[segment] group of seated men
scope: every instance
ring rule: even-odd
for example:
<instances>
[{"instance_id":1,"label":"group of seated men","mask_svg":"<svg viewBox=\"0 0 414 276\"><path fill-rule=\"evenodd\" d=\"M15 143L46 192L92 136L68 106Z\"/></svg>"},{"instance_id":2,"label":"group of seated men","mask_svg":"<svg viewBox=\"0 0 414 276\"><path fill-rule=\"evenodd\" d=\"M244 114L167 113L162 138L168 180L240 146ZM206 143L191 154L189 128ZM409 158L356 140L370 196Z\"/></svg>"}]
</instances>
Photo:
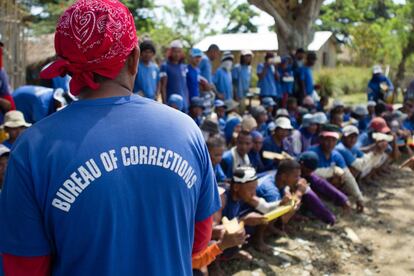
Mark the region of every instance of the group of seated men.
<instances>
[{"instance_id":1,"label":"group of seated men","mask_svg":"<svg viewBox=\"0 0 414 276\"><path fill-rule=\"evenodd\" d=\"M327 110L318 108L311 99L305 99L300 107L294 98L288 98L286 109L278 108L272 98L261 98L261 105L253 105L243 112L239 112L239 105L216 100L214 112L204 117L202 107L192 103L190 107L190 117L196 108L201 120L200 127L206 141L219 185L222 202L222 209L214 215L213 242L207 250L193 256L193 265L196 274L205 265L213 262L210 268L217 268L220 263L236 256L251 257L248 253L240 249L247 241L255 248L263 252L269 252L270 248L265 242L266 235L283 232L286 225L292 218L306 214L329 225L335 224L336 216L323 201L329 201L338 206L342 207L345 212L350 212L354 204L357 212L364 212L364 195L361 188L365 185L371 185L390 170L390 164L399 157L402 150L411 153L412 134L414 122L414 105L410 100L406 100L400 109L396 110L382 102L368 102L368 104L348 107L336 99ZM273 221L269 221L264 215L281 206L291 204L293 199L294 207L286 214ZM243 228L233 234L226 231L223 222L224 217L229 220L236 219L244 224Z\"/></svg>"}]
</instances>

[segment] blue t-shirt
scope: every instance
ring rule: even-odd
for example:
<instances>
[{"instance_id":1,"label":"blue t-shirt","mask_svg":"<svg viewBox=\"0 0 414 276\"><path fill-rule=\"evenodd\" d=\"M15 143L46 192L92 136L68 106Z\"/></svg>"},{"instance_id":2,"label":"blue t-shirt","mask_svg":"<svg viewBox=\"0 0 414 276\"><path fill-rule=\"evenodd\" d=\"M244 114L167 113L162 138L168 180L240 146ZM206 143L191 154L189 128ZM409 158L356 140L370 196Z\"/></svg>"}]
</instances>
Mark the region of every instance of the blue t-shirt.
<instances>
[{"instance_id":1,"label":"blue t-shirt","mask_svg":"<svg viewBox=\"0 0 414 276\"><path fill-rule=\"evenodd\" d=\"M243 65L237 64L233 69L232 71L233 83L235 87L235 92L240 99L244 99L249 91L251 79L251 70L252 72L251 66L247 65Z\"/></svg>"},{"instance_id":2,"label":"blue t-shirt","mask_svg":"<svg viewBox=\"0 0 414 276\"><path fill-rule=\"evenodd\" d=\"M341 141L335 148L342 156L347 166L351 166L354 161L359 158L363 157L364 153L361 151L355 146L351 149L347 148Z\"/></svg>"},{"instance_id":3,"label":"blue t-shirt","mask_svg":"<svg viewBox=\"0 0 414 276\"><path fill-rule=\"evenodd\" d=\"M0 69L0 96L8 95L10 94L9 81L8 76L5 70L4 69Z\"/></svg>"},{"instance_id":4,"label":"blue t-shirt","mask_svg":"<svg viewBox=\"0 0 414 276\"><path fill-rule=\"evenodd\" d=\"M213 83L212 72L212 64L209 58L205 55L203 55L201 61L199 65L200 71L201 76L205 78L208 82L208 83L212 84Z\"/></svg>"},{"instance_id":5,"label":"blue t-shirt","mask_svg":"<svg viewBox=\"0 0 414 276\"><path fill-rule=\"evenodd\" d=\"M280 67L279 66L278 70L280 77L280 86L281 93L282 95L286 93L289 95L293 95L294 79L291 80L293 81L289 81L294 75L293 70L290 68L283 69Z\"/></svg>"},{"instance_id":6,"label":"blue t-shirt","mask_svg":"<svg viewBox=\"0 0 414 276\"><path fill-rule=\"evenodd\" d=\"M342 156L338 151L334 149L331 153L330 157L327 159L321 148L320 144L319 146L315 146L310 148L309 150L314 152L318 155L319 159L318 168L327 168L332 166L333 165L337 166L341 168L345 168L347 167L345 161Z\"/></svg>"},{"instance_id":7,"label":"blue t-shirt","mask_svg":"<svg viewBox=\"0 0 414 276\"><path fill-rule=\"evenodd\" d=\"M200 96L199 87L199 80L200 72L199 68L195 68L191 65L189 63L188 67L187 80L187 85L189 93L189 97L190 101L193 97L197 97Z\"/></svg>"},{"instance_id":8,"label":"blue t-shirt","mask_svg":"<svg viewBox=\"0 0 414 276\"><path fill-rule=\"evenodd\" d=\"M58 89L59 88L63 89L63 91L68 92L69 90L69 84L71 77L67 75L63 76L65 77L61 77L59 76L52 79L52 85L54 90Z\"/></svg>"},{"instance_id":9,"label":"blue t-shirt","mask_svg":"<svg viewBox=\"0 0 414 276\"><path fill-rule=\"evenodd\" d=\"M229 150L225 152L224 151L221 163L221 166L222 170L227 177L232 178L233 176L233 161L234 163L233 156L231 150Z\"/></svg>"},{"instance_id":10,"label":"blue t-shirt","mask_svg":"<svg viewBox=\"0 0 414 276\"><path fill-rule=\"evenodd\" d=\"M16 109L20 111L24 114L25 120L29 123L34 123L42 119L51 114L55 111L54 104L53 95L54 91L52 88L48 88L40 86L26 85L28 86L22 86L15 90L12 95L16 105Z\"/></svg>"},{"instance_id":11,"label":"blue t-shirt","mask_svg":"<svg viewBox=\"0 0 414 276\"><path fill-rule=\"evenodd\" d=\"M201 132L188 116L167 106L139 96L130 96L78 101L27 129L16 143L8 163L7 174L0 201L0 251L19 256L39 256L52 255L53 260L52 275L192 275L191 259L195 222L202 221L209 217L220 208L220 200L210 158Z\"/></svg>"},{"instance_id":12,"label":"blue t-shirt","mask_svg":"<svg viewBox=\"0 0 414 276\"><path fill-rule=\"evenodd\" d=\"M258 86L260 89L260 96L262 97L266 97L268 96L273 97L277 97L278 93L276 85L275 74L275 68L272 64L268 69L263 79L259 79L257 87ZM259 74L263 72L265 65L262 63L257 65L257 74Z\"/></svg>"},{"instance_id":13,"label":"blue t-shirt","mask_svg":"<svg viewBox=\"0 0 414 276\"><path fill-rule=\"evenodd\" d=\"M275 142L272 136L273 135L269 135L264 139L263 144L262 151L269 151L277 153L281 153L286 150L283 144L281 145L283 146L278 146ZM263 158L263 163L265 167L265 170L271 170L276 168L276 166L273 160Z\"/></svg>"},{"instance_id":14,"label":"blue t-shirt","mask_svg":"<svg viewBox=\"0 0 414 276\"><path fill-rule=\"evenodd\" d=\"M304 80L305 86L306 95L312 95L314 90L314 84L313 77L312 68L307 66L304 66L300 68L300 77L303 82Z\"/></svg>"},{"instance_id":15,"label":"blue t-shirt","mask_svg":"<svg viewBox=\"0 0 414 276\"><path fill-rule=\"evenodd\" d=\"M144 96L151 99L155 99L157 90L157 87L160 80L160 71L157 65L153 62L151 62L147 65L142 62L139 63L138 72L134 84L134 93L142 92Z\"/></svg>"},{"instance_id":16,"label":"blue t-shirt","mask_svg":"<svg viewBox=\"0 0 414 276\"><path fill-rule=\"evenodd\" d=\"M403 129L408 130L412 132L414 131L414 120L413 120L409 118L408 118L404 120L402 124Z\"/></svg>"},{"instance_id":17,"label":"blue t-shirt","mask_svg":"<svg viewBox=\"0 0 414 276\"><path fill-rule=\"evenodd\" d=\"M215 85L218 92L219 93L224 95L224 100L228 100L233 99L233 92L232 77L231 72L228 71L222 67L221 67L215 72L213 81Z\"/></svg>"},{"instance_id":18,"label":"blue t-shirt","mask_svg":"<svg viewBox=\"0 0 414 276\"><path fill-rule=\"evenodd\" d=\"M178 94L182 96L184 100L184 106L183 111L187 111L189 104L189 98L187 84L187 74L188 72L187 65L182 63L175 64L168 61L162 65L160 69L160 77L167 77L166 97L168 99L170 95L174 94Z\"/></svg>"},{"instance_id":19,"label":"blue t-shirt","mask_svg":"<svg viewBox=\"0 0 414 276\"><path fill-rule=\"evenodd\" d=\"M272 202L279 201L283 198L284 194L284 191L279 189L276 185L275 178L275 173L272 173L258 179L258 185L256 189L256 195L259 197L263 198L268 202Z\"/></svg>"},{"instance_id":20,"label":"blue t-shirt","mask_svg":"<svg viewBox=\"0 0 414 276\"><path fill-rule=\"evenodd\" d=\"M221 164L218 164L214 166L214 170L216 178L216 180L219 184L219 182L224 182L227 178L227 177L223 171L220 165Z\"/></svg>"},{"instance_id":21,"label":"blue t-shirt","mask_svg":"<svg viewBox=\"0 0 414 276\"><path fill-rule=\"evenodd\" d=\"M380 74L381 75L374 75L371 79L368 84L368 101L373 101L377 102L380 99L384 100L384 96L381 91L381 86L380 88L381 83L386 83L389 91L393 91L394 89L393 85L390 79L388 78L384 75Z\"/></svg>"}]
</instances>

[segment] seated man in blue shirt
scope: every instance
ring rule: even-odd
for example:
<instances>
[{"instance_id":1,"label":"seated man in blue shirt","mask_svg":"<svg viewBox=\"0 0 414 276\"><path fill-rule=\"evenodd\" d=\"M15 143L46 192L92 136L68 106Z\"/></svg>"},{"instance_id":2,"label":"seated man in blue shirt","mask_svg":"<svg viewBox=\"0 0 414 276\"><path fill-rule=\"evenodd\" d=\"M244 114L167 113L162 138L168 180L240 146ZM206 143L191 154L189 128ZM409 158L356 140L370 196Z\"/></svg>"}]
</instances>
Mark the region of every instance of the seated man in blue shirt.
<instances>
[{"instance_id":1,"label":"seated man in blue shirt","mask_svg":"<svg viewBox=\"0 0 414 276\"><path fill-rule=\"evenodd\" d=\"M267 123L268 119L268 115L266 109L261 105L257 106L253 106L250 110L251 115L255 118L257 125L257 130L264 136L268 135L267 134L268 127Z\"/></svg>"},{"instance_id":2,"label":"seated man in blue shirt","mask_svg":"<svg viewBox=\"0 0 414 276\"><path fill-rule=\"evenodd\" d=\"M359 135L359 131L357 127L350 125L343 128L343 136L341 142L337 145L335 149L340 152L350 170L355 177L364 178L370 174L373 169L377 166L379 161L382 157L381 156L387 148L387 143L380 141L376 142L374 147L368 153L363 153L356 145Z\"/></svg>"},{"instance_id":3,"label":"seated man in blue shirt","mask_svg":"<svg viewBox=\"0 0 414 276\"><path fill-rule=\"evenodd\" d=\"M262 198L268 203L276 202L280 205L285 205L293 199L293 194L297 201L294 210L287 214L281 217L282 227L286 224L299 208L301 198L304 192L302 185L305 181L300 179L301 172L301 168L298 162L293 160L282 160L280 163L276 174L271 173L259 179L259 183L256 192L257 197ZM274 223L269 225L268 230L275 232Z\"/></svg>"},{"instance_id":4,"label":"seated man in blue shirt","mask_svg":"<svg viewBox=\"0 0 414 276\"><path fill-rule=\"evenodd\" d=\"M342 156L335 148L336 145L340 137L340 131L337 126L328 124L323 127L319 137L321 137L319 146L310 147L310 150L315 152L318 156L319 160L318 168L315 172L317 175L328 180L328 181L342 189L356 199L357 209L359 212L363 212L363 197L355 178L347 166Z\"/></svg>"},{"instance_id":5,"label":"seated man in blue shirt","mask_svg":"<svg viewBox=\"0 0 414 276\"><path fill-rule=\"evenodd\" d=\"M215 135L208 138L207 142L206 142L214 170L216 179L218 183L222 183L226 181L227 177L224 173L220 165L224 151L225 151L225 142L224 138L220 135Z\"/></svg>"},{"instance_id":6,"label":"seated man in blue shirt","mask_svg":"<svg viewBox=\"0 0 414 276\"><path fill-rule=\"evenodd\" d=\"M285 117L279 117L275 122L275 127L270 136L266 137L263 143L263 151L269 151L277 153L281 153L284 151L288 153L288 147L285 142L285 140L290 134L293 128L289 119ZM278 161L276 160L262 159L265 166L265 170L272 170L276 168Z\"/></svg>"},{"instance_id":7,"label":"seated man in blue shirt","mask_svg":"<svg viewBox=\"0 0 414 276\"><path fill-rule=\"evenodd\" d=\"M237 218L244 223L245 226L249 227L253 227L267 224L266 218L261 214L252 210L248 205L256 196L257 180L257 176L254 168L247 166L242 166L235 170L230 184L230 188L226 191L224 203L220 214L214 218L217 223L220 223L223 217L227 217L230 220ZM223 256L228 258L234 256L239 250L238 246L235 248L229 249L224 252ZM246 252L243 253L246 257Z\"/></svg>"},{"instance_id":8,"label":"seated man in blue shirt","mask_svg":"<svg viewBox=\"0 0 414 276\"><path fill-rule=\"evenodd\" d=\"M193 97L190 102L190 107L188 115L195 121L198 126L200 126L202 123L204 118L203 116L203 112L204 108L203 101L204 100L197 96L195 97Z\"/></svg>"},{"instance_id":9,"label":"seated man in blue shirt","mask_svg":"<svg viewBox=\"0 0 414 276\"><path fill-rule=\"evenodd\" d=\"M241 131L238 135L236 141L236 146L227 151L223 154L223 158L221 164L222 168L224 172L228 177L232 177L234 172L238 167L243 166L250 166L251 164L248 154L252 147L252 137L250 133L246 131Z\"/></svg>"},{"instance_id":10,"label":"seated man in blue shirt","mask_svg":"<svg viewBox=\"0 0 414 276\"><path fill-rule=\"evenodd\" d=\"M156 63L153 62L153 58L156 53L156 49L154 43L149 40L144 40L140 45L141 57L139 63L139 68L134 84L134 93L138 93L140 95L151 99L156 100L159 92L160 71Z\"/></svg>"},{"instance_id":11,"label":"seated man in blue shirt","mask_svg":"<svg viewBox=\"0 0 414 276\"><path fill-rule=\"evenodd\" d=\"M14 110L7 112L5 115L4 124L1 126L8 135L8 139L3 142L2 144L11 150L11 149L13 145L16 141L19 136L24 132L24 130L31 126L31 124L27 123L24 119L24 118L23 114L19 111L15 110Z\"/></svg>"},{"instance_id":12,"label":"seated man in blue shirt","mask_svg":"<svg viewBox=\"0 0 414 276\"><path fill-rule=\"evenodd\" d=\"M253 145L248 155L252 166L255 168L258 173L265 171L265 167L262 160L261 155L263 143L263 136L260 132L256 131L252 131L251 133L253 140Z\"/></svg>"}]
</instances>

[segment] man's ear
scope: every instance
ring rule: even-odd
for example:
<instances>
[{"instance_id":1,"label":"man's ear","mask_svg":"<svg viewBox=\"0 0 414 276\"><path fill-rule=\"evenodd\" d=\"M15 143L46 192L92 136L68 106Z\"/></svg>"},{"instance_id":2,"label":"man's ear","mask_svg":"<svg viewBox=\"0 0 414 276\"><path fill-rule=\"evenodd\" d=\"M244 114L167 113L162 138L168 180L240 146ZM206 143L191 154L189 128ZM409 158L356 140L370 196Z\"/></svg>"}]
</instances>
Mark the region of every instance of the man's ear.
<instances>
[{"instance_id":1,"label":"man's ear","mask_svg":"<svg viewBox=\"0 0 414 276\"><path fill-rule=\"evenodd\" d=\"M135 76L137 73L138 69L138 65L140 54L140 49L137 47L135 47L132 51L128 58L127 63L128 61L128 71L131 75Z\"/></svg>"}]
</instances>

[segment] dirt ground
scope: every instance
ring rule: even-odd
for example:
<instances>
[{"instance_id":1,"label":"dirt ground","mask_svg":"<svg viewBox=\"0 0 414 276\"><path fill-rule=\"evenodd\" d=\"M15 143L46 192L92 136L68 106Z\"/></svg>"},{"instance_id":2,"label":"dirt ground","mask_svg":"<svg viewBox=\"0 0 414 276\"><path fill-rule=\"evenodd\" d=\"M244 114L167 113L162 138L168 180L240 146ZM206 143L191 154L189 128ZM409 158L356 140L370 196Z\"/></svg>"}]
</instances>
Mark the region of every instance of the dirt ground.
<instances>
[{"instance_id":1,"label":"dirt ground","mask_svg":"<svg viewBox=\"0 0 414 276\"><path fill-rule=\"evenodd\" d=\"M263 275L371 275L414 275L414 172L394 166L391 173L381 178L378 182L362 185L362 189L367 200L366 209L363 214L352 213L347 215L343 214L340 209L328 204L337 216L338 221L335 226L329 227L314 220L306 222L291 222L292 229L288 237L270 237L266 242L274 248L273 255L265 255L250 248L246 248L254 257L253 261L242 261L234 260L222 265L226 275L252 275L256 276Z\"/></svg>"}]
</instances>

